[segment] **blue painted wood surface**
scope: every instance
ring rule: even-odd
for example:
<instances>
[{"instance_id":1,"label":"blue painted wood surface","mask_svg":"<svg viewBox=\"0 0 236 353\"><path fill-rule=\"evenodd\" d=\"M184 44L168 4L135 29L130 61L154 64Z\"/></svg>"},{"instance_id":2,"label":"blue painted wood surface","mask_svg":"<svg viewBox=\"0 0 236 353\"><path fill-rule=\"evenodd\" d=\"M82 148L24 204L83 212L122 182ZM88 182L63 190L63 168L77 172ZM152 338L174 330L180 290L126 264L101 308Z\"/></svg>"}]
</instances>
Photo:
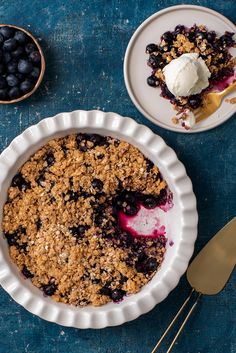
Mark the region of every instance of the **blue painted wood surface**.
<instances>
[{"instance_id":1,"label":"blue painted wood surface","mask_svg":"<svg viewBox=\"0 0 236 353\"><path fill-rule=\"evenodd\" d=\"M75 109L101 109L105 111L114 111L134 118L138 121L147 125L164 138L169 145L175 149L179 157L183 161L192 180L198 201L199 220L199 234L196 246L196 252L209 240L211 236L236 214L236 121L234 116L223 125L211 131L193 135L184 135L166 131L154 125L144 118L136 109L129 98L124 85L122 68L125 49L132 34L138 25L151 14L168 6L182 3L177 0L127 0L98 0L82 1L43 0L39 1L21 0L1 0L0 5L1 22L14 24L27 28L41 40L47 63L46 73L41 87L33 97L16 105L0 105L0 150L4 149L12 139L26 128L44 117L51 116L62 111L71 111ZM189 291L187 281L183 277L179 285L166 300L149 313L134 321L118 327L99 330L80 330L62 327L44 321L30 314L12 300L4 291L0 288L0 353L134 353L148 353ZM234 273L226 287L217 297L204 297L174 349L177 353L236 353L236 273ZM210 7L224 14L232 20L236 20L236 0L204 0L187 2Z\"/></svg>"}]
</instances>

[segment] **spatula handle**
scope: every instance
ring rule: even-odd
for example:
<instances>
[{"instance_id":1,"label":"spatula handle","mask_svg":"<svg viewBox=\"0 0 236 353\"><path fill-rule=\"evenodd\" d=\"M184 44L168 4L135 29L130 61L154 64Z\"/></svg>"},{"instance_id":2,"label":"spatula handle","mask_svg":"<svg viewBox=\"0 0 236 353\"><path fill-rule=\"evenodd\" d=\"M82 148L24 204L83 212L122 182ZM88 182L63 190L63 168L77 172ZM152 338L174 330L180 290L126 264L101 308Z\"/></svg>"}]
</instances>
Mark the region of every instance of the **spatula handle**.
<instances>
[{"instance_id":1,"label":"spatula handle","mask_svg":"<svg viewBox=\"0 0 236 353\"><path fill-rule=\"evenodd\" d=\"M197 293L197 297L196 298L194 302L190 308L177 333L169 347L166 353L170 353L176 341L183 329L188 320L196 306L201 295L201 293L198 293L193 289L192 289L189 295L186 299L181 307L167 328L159 340L154 348L151 353L155 353L160 346L165 337L177 320L183 310L192 297L194 293Z\"/></svg>"}]
</instances>

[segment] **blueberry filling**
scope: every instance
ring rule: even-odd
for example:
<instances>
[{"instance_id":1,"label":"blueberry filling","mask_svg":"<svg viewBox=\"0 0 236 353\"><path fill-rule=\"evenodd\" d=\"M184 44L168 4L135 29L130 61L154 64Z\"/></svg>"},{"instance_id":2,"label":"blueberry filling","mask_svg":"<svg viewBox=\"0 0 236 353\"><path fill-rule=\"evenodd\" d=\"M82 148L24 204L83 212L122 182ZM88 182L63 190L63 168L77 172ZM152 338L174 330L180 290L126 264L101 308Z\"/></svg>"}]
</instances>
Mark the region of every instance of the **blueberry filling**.
<instances>
[{"instance_id":1,"label":"blueberry filling","mask_svg":"<svg viewBox=\"0 0 236 353\"><path fill-rule=\"evenodd\" d=\"M77 226L74 226L70 228L69 229L69 230L73 236L74 236L78 239L82 237L89 228L89 226L85 225L81 225Z\"/></svg>"},{"instance_id":2,"label":"blueberry filling","mask_svg":"<svg viewBox=\"0 0 236 353\"><path fill-rule=\"evenodd\" d=\"M123 298L126 293L124 290L120 289L115 289L111 291L110 297L114 302L118 302L123 299Z\"/></svg>"},{"instance_id":3,"label":"blueberry filling","mask_svg":"<svg viewBox=\"0 0 236 353\"><path fill-rule=\"evenodd\" d=\"M36 182L38 185L43 187L44 185L45 179L45 175L44 173L46 172L42 171L41 171L39 175L36 179Z\"/></svg>"},{"instance_id":4,"label":"blueberry filling","mask_svg":"<svg viewBox=\"0 0 236 353\"><path fill-rule=\"evenodd\" d=\"M124 290L120 289L113 289L113 290L108 286L110 286L110 282L100 289L99 294L107 296L115 302L117 302L121 301L126 293Z\"/></svg>"},{"instance_id":5,"label":"blueberry filling","mask_svg":"<svg viewBox=\"0 0 236 353\"><path fill-rule=\"evenodd\" d=\"M147 80L148 85L152 87L156 87L159 86L160 82L158 78L154 75L152 75L148 77Z\"/></svg>"},{"instance_id":6,"label":"blueberry filling","mask_svg":"<svg viewBox=\"0 0 236 353\"><path fill-rule=\"evenodd\" d=\"M18 232L16 231L17 232L9 233L5 233L5 236L7 240L9 246L17 245L18 244L19 236Z\"/></svg>"},{"instance_id":7,"label":"blueberry filling","mask_svg":"<svg viewBox=\"0 0 236 353\"><path fill-rule=\"evenodd\" d=\"M26 181L26 180L20 172L18 173L13 177L11 186L16 187L17 187L21 190L20 191L29 189L31 187L30 182Z\"/></svg>"},{"instance_id":8,"label":"blueberry filling","mask_svg":"<svg viewBox=\"0 0 236 353\"><path fill-rule=\"evenodd\" d=\"M157 203L157 199L153 196L148 196L144 198L142 204L143 202L144 207L150 209L154 208L156 207L158 202Z\"/></svg>"},{"instance_id":9,"label":"blueberry filling","mask_svg":"<svg viewBox=\"0 0 236 353\"><path fill-rule=\"evenodd\" d=\"M41 287L43 291L46 296L51 296L55 293L57 289L57 285L54 283L50 283L50 282L47 284L41 286L43 287Z\"/></svg>"},{"instance_id":10,"label":"blueberry filling","mask_svg":"<svg viewBox=\"0 0 236 353\"><path fill-rule=\"evenodd\" d=\"M42 226L42 222L40 218L36 221L36 228L38 232Z\"/></svg>"},{"instance_id":11,"label":"blueberry filling","mask_svg":"<svg viewBox=\"0 0 236 353\"><path fill-rule=\"evenodd\" d=\"M25 235L26 235L26 229L22 226L20 226L17 230L11 233L7 232L4 234L7 240L9 246L13 246L13 245L20 249L26 250L27 243L19 244L19 241L22 234Z\"/></svg>"},{"instance_id":12,"label":"blueberry filling","mask_svg":"<svg viewBox=\"0 0 236 353\"><path fill-rule=\"evenodd\" d=\"M135 265L137 272L142 272L140 273L148 274L153 272L157 270L158 266L157 260L155 258L151 257L147 259L146 259L143 261L138 260Z\"/></svg>"},{"instance_id":13,"label":"blueberry filling","mask_svg":"<svg viewBox=\"0 0 236 353\"><path fill-rule=\"evenodd\" d=\"M157 52L158 50L158 46L156 44L150 43L152 44L148 44L146 47L146 53L149 54L154 53L152 52Z\"/></svg>"},{"instance_id":14,"label":"blueberry filling","mask_svg":"<svg viewBox=\"0 0 236 353\"><path fill-rule=\"evenodd\" d=\"M99 179L96 178L92 180L92 187L97 190L101 191L103 188L103 182Z\"/></svg>"},{"instance_id":15,"label":"blueberry filling","mask_svg":"<svg viewBox=\"0 0 236 353\"><path fill-rule=\"evenodd\" d=\"M27 278L33 278L34 276L35 275L31 273L28 268L24 265L22 270L22 274Z\"/></svg>"},{"instance_id":16,"label":"blueberry filling","mask_svg":"<svg viewBox=\"0 0 236 353\"><path fill-rule=\"evenodd\" d=\"M44 159L47 163L47 166L50 167L55 163L55 158L53 154L53 152L49 152L45 155Z\"/></svg>"},{"instance_id":17,"label":"blueberry filling","mask_svg":"<svg viewBox=\"0 0 236 353\"><path fill-rule=\"evenodd\" d=\"M71 190L69 190L66 194L67 197L66 202L69 201L69 202L72 201L76 201L78 200L80 195L79 192Z\"/></svg>"},{"instance_id":18,"label":"blueberry filling","mask_svg":"<svg viewBox=\"0 0 236 353\"><path fill-rule=\"evenodd\" d=\"M76 135L76 142L78 147L82 152L86 152L89 149L94 148L97 146L108 146L109 144L107 137L105 136L100 135L96 134L86 134L80 133ZM91 144L91 145L88 143L86 142L90 142Z\"/></svg>"}]
</instances>

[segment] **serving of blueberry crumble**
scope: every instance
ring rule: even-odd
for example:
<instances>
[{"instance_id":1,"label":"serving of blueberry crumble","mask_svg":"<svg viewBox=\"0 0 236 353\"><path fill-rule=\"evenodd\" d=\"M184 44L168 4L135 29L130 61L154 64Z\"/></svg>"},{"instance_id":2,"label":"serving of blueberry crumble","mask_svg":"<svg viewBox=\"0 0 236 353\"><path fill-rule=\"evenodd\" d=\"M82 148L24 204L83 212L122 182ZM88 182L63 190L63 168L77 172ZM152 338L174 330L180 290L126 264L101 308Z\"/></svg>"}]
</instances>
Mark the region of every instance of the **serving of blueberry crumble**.
<instances>
[{"instance_id":1,"label":"serving of blueberry crumble","mask_svg":"<svg viewBox=\"0 0 236 353\"><path fill-rule=\"evenodd\" d=\"M92 305L97 306L102 305L110 301L119 302L126 296L137 292L152 278L162 263L166 248L167 239L164 225L154 223L148 228L143 227L143 217L165 213L172 205L172 196L157 167L135 147L124 141L99 135L79 133L50 141L34 154L20 169L14 177L8 191L8 199L4 206L4 212L2 225L5 237L9 245L10 256L17 265L25 278L29 278L33 284L42 290L46 296L50 296L57 301L80 306Z\"/></svg>"},{"instance_id":2,"label":"serving of blueberry crumble","mask_svg":"<svg viewBox=\"0 0 236 353\"><path fill-rule=\"evenodd\" d=\"M152 87L156 87L160 86L162 97L169 99L175 110L180 113L188 111L192 112L203 105L205 95L212 90L222 90L235 79L234 73L235 61L229 51L230 47L235 47L235 42L233 38L234 33L226 32L220 36L214 31L209 31L205 25L195 25L189 28L182 25L176 26L174 30L163 33L158 44L154 43L146 45L146 52L149 56L147 64L152 70L151 74L147 79L147 84ZM177 123L178 119L173 122ZM197 72L193 72L196 68Z\"/></svg>"}]
</instances>

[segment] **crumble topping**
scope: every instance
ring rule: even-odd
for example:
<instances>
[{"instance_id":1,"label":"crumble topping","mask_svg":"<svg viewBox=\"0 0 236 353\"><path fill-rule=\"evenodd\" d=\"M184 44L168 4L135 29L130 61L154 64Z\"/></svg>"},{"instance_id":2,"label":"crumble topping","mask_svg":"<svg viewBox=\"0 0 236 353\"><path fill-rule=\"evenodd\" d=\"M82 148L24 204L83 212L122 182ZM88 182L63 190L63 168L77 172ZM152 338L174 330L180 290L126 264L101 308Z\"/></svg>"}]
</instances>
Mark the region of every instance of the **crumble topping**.
<instances>
[{"instance_id":1,"label":"crumble topping","mask_svg":"<svg viewBox=\"0 0 236 353\"><path fill-rule=\"evenodd\" d=\"M162 35L158 44L151 43L147 45L146 52L149 56L147 63L152 69L152 73L147 79L148 85L154 87L161 86L161 96L168 99L176 111L181 113L187 110L193 111L203 105L204 97L208 92L217 87L217 84L224 82L224 89L228 84L227 79L234 76L235 58L233 58L228 49L235 46L235 42L233 38L234 33L226 32L220 36L214 31L209 31L205 25L195 25L189 28L182 25L176 26L174 31L167 31ZM165 78L163 72L164 67L173 60L186 53L197 53L205 62L211 74L209 81L209 86L200 93L186 97L175 97L168 89L165 82ZM178 119L174 119L174 124L178 123Z\"/></svg>"},{"instance_id":2,"label":"crumble topping","mask_svg":"<svg viewBox=\"0 0 236 353\"><path fill-rule=\"evenodd\" d=\"M8 191L8 199L5 204L2 225L4 233L9 245L10 256L25 277L30 278L33 284L57 301L80 306L92 305L97 306L105 304L110 301L119 302L124 296L138 292L154 275L163 261L167 239L163 234L156 238L135 237L119 227L118 211L133 217L138 211L138 204L142 203L147 208L152 208L165 203L167 196L167 185L156 166L135 147L124 141L93 134L78 134L51 140L34 154L30 158L19 170L13 179Z\"/></svg>"}]
</instances>

